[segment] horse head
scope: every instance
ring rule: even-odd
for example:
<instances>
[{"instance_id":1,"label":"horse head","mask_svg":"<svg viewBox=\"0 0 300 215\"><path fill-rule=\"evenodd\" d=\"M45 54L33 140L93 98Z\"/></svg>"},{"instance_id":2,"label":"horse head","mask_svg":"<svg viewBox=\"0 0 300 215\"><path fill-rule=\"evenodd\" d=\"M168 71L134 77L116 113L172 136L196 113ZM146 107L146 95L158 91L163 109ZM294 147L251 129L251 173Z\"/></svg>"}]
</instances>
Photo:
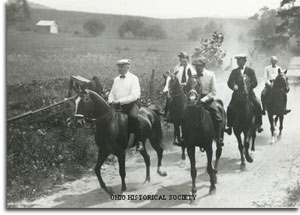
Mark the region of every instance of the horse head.
<instances>
[{"instance_id":1,"label":"horse head","mask_svg":"<svg viewBox=\"0 0 300 215\"><path fill-rule=\"evenodd\" d=\"M187 85L187 92L188 100L193 103L197 103L197 101L201 98L202 86L200 80L196 77L198 76L193 76L189 78Z\"/></svg>"},{"instance_id":2,"label":"horse head","mask_svg":"<svg viewBox=\"0 0 300 215\"><path fill-rule=\"evenodd\" d=\"M248 98L249 95L251 91L251 81L249 77L245 74L241 74L243 75L240 75L236 84L237 84L238 88L238 94L241 95L242 98Z\"/></svg>"},{"instance_id":3,"label":"horse head","mask_svg":"<svg viewBox=\"0 0 300 215\"><path fill-rule=\"evenodd\" d=\"M83 127L85 123L85 119L93 120L97 120L98 121L103 118L107 115L111 113L112 113L111 108L101 96L95 92L87 89L86 89L79 93L76 99L75 100L75 123L76 127Z\"/></svg>"},{"instance_id":4,"label":"horse head","mask_svg":"<svg viewBox=\"0 0 300 215\"><path fill-rule=\"evenodd\" d=\"M279 72L275 80L274 79L273 89L277 89L281 90L286 93L289 92L290 88L289 87L289 83L287 74L287 70L286 70L283 72L279 71Z\"/></svg>"},{"instance_id":5,"label":"horse head","mask_svg":"<svg viewBox=\"0 0 300 215\"><path fill-rule=\"evenodd\" d=\"M180 93L181 93L181 88L178 78L173 74L169 74L166 78L166 82L165 86L163 90L163 93L167 93L169 97L175 96L176 95Z\"/></svg>"}]
</instances>

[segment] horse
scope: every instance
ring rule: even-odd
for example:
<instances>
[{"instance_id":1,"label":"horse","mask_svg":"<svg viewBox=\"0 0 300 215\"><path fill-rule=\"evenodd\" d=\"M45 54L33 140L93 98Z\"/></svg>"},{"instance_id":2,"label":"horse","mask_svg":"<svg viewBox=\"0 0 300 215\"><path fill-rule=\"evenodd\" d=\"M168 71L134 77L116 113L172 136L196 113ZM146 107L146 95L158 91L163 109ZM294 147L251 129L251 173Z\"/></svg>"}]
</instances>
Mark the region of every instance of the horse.
<instances>
[{"instance_id":1,"label":"horse","mask_svg":"<svg viewBox=\"0 0 300 215\"><path fill-rule=\"evenodd\" d=\"M273 86L269 91L266 96L267 98L266 107L270 124L270 128L272 137L271 142L272 144L275 143L275 130L278 119L280 123L279 128L279 133L277 137L279 139L281 138L283 127L284 116L286 93L288 93L290 89L287 74L287 69L283 72L279 73L274 81ZM274 118L275 115L275 120Z\"/></svg>"},{"instance_id":2,"label":"horse","mask_svg":"<svg viewBox=\"0 0 300 215\"><path fill-rule=\"evenodd\" d=\"M196 78L190 78L189 81L190 85L187 96L188 100L187 104L184 110L182 123L183 131L183 136L185 144L187 148L188 155L190 162L192 183L192 187L191 191L192 195L195 195L197 191L196 186L196 179L197 171L195 165L195 148L199 147L201 151L205 151L207 158L207 171L209 175L210 179L210 186L209 193L212 194L217 190L215 185L217 181L217 170L214 169L212 165L213 149L212 145L216 134L214 126L213 121L209 113L205 108L204 104L199 101L201 97L201 88Z\"/></svg>"},{"instance_id":3,"label":"horse","mask_svg":"<svg viewBox=\"0 0 300 215\"><path fill-rule=\"evenodd\" d=\"M163 90L163 93L167 93L168 99L169 104L168 104L170 116L172 120L172 122L174 126L174 135L173 144L179 146L181 146L182 151L180 165L182 167L184 167L185 163L186 156L185 155L185 145L183 141L184 141L182 137L182 116L185 106L187 102L187 97L184 93L177 77L173 74L170 74L166 77L165 82L165 86Z\"/></svg>"},{"instance_id":4,"label":"horse","mask_svg":"<svg viewBox=\"0 0 300 215\"><path fill-rule=\"evenodd\" d=\"M100 169L107 157L111 154L115 155L118 159L119 169L122 184L121 189L122 193L126 191L126 187L125 178L126 174L125 167L125 153L127 149L135 146L137 144L128 145L129 136L128 125L128 116L124 113L116 111L106 102L104 98L94 91L85 88L81 93L79 93L75 101L75 124L78 128L83 127L87 119L92 119L96 125L95 138L96 145L98 146L98 157L96 165L94 169L101 187L108 195L113 195L114 191L106 185L102 178ZM148 108L142 107L139 112L139 117L141 133L141 140L144 144L147 139L149 140L151 145L156 152L158 157L157 172L160 176L166 176L167 172L162 168L163 148L162 139L163 137L159 114L156 110L152 110ZM140 151L146 165L146 176L145 183L150 181L150 158L145 147L145 150Z\"/></svg>"},{"instance_id":5,"label":"horse","mask_svg":"<svg viewBox=\"0 0 300 215\"><path fill-rule=\"evenodd\" d=\"M238 146L240 153L241 158L241 162L240 166L241 170L244 170L246 166L245 161L245 157L248 163L252 163L253 159L249 153L250 141L252 138L252 144L251 151L255 151L256 127L256 119L254 111L254 107L250 99L251 94L250 83L250 78L246 74L242 74L238 79L237 83L238 90L234 92L236 97L236 100L233 108L234 110L233 130L238 142ZM241 136L242 132L244 135L244 140L243 142Z\"/></svg>"},{"instance_id":6,"label":"horse","mask_svg":"<svg viewBox=\"0 0 300 215\"><path fill-rule=\"evenodd\" d=\"M224 109L224 105L222 101L220 99L216 99L214 100L208 101L207 104L203 104L203 105L206 109L208 111L209 115L212 120L214 128L215 134L214 139L216 143L216 158L214 166L214 168L217 172L218 168L218 164L222 153L222 149L226 124L226 113ZM199 102L199 99L201 99L202 86L200 80L195 76L193 76L189 78L187 85L186 90L188 93L188 99L189 103L194 102ZM211 106L211 102L214 102L214 106L215 105L222 120L221 122L217 122L214 118L209 112L206 107L210 108L209 107L210 104ZM193 98L195 99L190 99Z\"/></svg>"}]
</instances>

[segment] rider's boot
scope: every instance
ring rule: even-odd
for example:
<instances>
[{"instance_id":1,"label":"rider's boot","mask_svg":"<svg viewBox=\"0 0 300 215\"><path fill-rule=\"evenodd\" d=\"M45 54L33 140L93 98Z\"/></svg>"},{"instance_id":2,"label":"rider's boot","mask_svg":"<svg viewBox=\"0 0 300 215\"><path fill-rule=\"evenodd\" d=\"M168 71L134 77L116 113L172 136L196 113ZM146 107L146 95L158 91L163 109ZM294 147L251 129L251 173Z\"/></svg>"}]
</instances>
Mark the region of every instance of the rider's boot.
<instances>
[{"instance_id":1,"label":"rider's boot","mask_svg":"<svg viewBox=\"0 0 300 215\"><path fill-rule=\"evenodd\" d=\"M286 109L285 107L284 113L285 115L291 112L291 109Z\"/></svg>"}]
</instances>

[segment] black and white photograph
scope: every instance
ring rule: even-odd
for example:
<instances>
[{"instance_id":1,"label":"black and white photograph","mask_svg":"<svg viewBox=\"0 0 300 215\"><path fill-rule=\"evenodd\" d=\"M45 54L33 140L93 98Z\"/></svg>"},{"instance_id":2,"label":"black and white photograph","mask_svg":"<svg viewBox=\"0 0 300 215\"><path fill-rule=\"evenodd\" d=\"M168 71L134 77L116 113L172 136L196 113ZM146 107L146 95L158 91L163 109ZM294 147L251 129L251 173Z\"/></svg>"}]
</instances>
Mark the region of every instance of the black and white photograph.
<instances>
[{"instance_id":1,"label":"black and white photograph","mask_svg":"<svg viewBox=\"0 0 300 215\"><path fill-rule=\"evenodd\" d=\"M88 209L250 209L296 209L300 207L300 24L300 0L78 0L6 0L2 2L3 12L3 75L4 117L3 128L5 209L9 210L16 209Z\"/></svg>"}]
</instances>

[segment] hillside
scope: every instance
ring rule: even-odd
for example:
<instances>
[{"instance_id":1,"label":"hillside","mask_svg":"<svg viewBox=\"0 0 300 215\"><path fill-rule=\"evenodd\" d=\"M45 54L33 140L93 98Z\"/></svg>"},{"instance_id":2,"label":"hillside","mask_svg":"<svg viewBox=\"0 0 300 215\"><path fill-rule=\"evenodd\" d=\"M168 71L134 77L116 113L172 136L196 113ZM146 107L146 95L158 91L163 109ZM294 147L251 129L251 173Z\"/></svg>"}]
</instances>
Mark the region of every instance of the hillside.
<instances>
[{"instance_id":1,"label":"hillside","mask_svg":"<svg viewBox=\"0 0 300 215\"><path fill-rule=\"evenodd\" d=\"M101 14L81 12L66 11L42 9L31 9L31 21L30 25L33 29L35 23L42 19L47 20L56 20L59 25L60 32L69 33L73 33L74 31L83 32L82 26L85 21L91 18L96 18L101 20L106 25L106 29L103 35L103 37L117 38L118 36L117 30L120 25L127 19L132 18L132 16L121 15ZM167 33L169 39L186 39L186 35L192 28L206 25L209 21L214 20L218 24L222 24L225 30L225 35L232 36L232 35L239 36L240 32L247 33L250 28L253 24L253 21L248 20L244 19L235 19L213 18L196 18L174 19L162 19L143 17L134 17L143 21L147 24L156 24L160 25L164 28ZM235 26L239 26L238 28Z\"/></svg>"},{"instance_id":2,"label":"hillside","mask_svg":"<svg viewBox=\"0 0 300 215\"><path fill-rule=\"evenodd\" d=\"M52 8L43 5L41 4L35 3L28 1L29 7L33 9L46 9L50 10Z\"/></svg>"}]
</instances>

